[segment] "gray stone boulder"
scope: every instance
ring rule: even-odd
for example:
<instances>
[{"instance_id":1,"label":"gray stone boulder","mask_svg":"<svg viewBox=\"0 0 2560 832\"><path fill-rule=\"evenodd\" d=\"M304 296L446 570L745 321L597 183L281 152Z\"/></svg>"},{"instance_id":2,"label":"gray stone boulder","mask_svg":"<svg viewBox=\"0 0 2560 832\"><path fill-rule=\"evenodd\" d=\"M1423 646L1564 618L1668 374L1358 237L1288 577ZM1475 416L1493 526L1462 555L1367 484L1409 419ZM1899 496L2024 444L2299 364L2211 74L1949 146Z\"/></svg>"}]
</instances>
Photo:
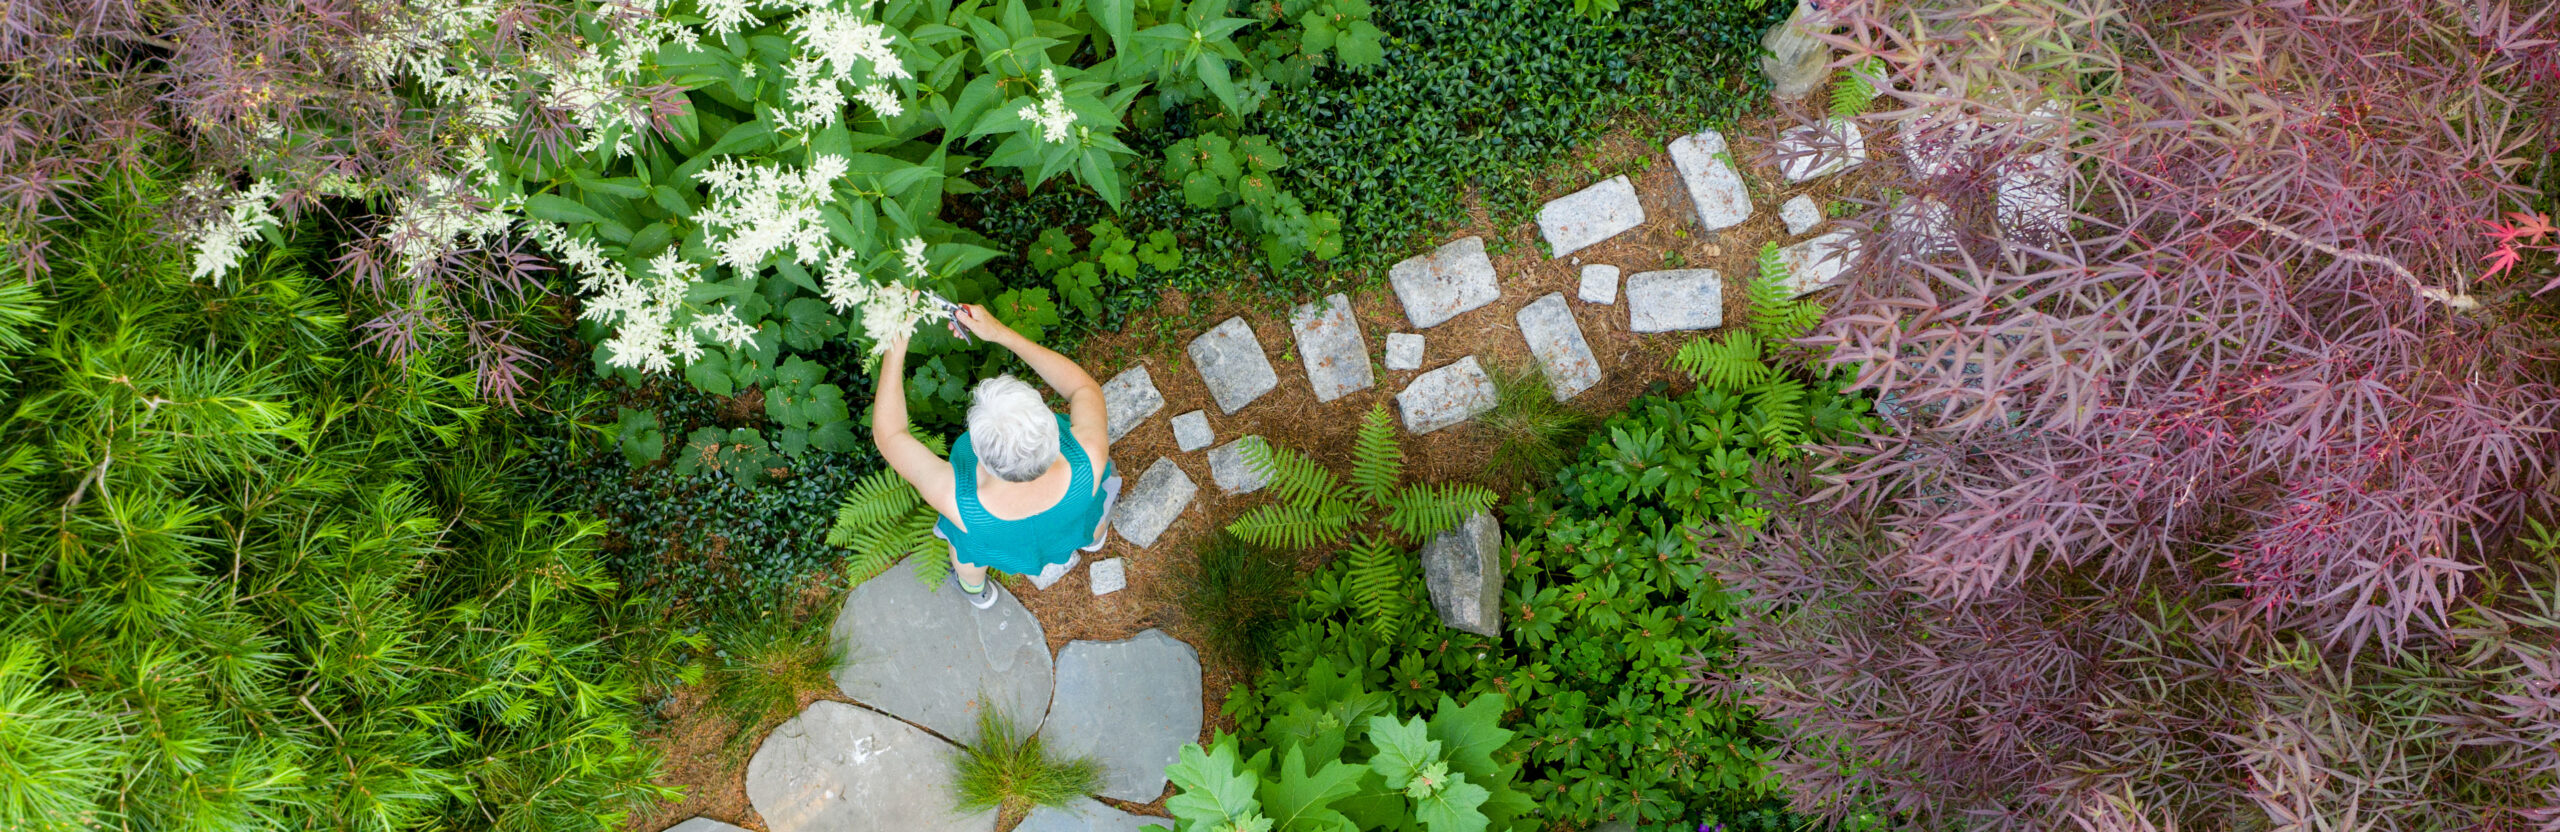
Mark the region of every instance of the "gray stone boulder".
<instances>
[{"instance_id":1,"label":"gray stone boulder","mask_svg":"<svg viewBox=\"0 0 2560 832\"><path fill-rule=\"evenodd\" d=\"M1107 433L1111 440L1116 442L1164 406L1165 401L1154 385L1148 369L1140 364L1122 372L1103 385L1107 422Z\"/></svg>"},{"instance_id":2,"label":"gray stone boulder","mask_svg":"<svg viewBox=\"0 0 2560 832\"><path fill-rule=\"evenodd\" d=\"M1821 85L1830 75L1833 47L1816 39L1815 34L1827 33L1834 28L1825 15L1805 0L1798 0L1788 19L1764 32L1761 44L1770 54L1760 57L1760 71L1772 83L1772 96L1787 100L1801 99Z\"/></svg>"},{"instance_id":3,"label":"gray stone boulder","mask_svg":"<svg viewBox=\"0 0 2560 832\"><path fill-rule=\"evenodd\" d=\"M1151 827L1171 829L1175 822L1166 818L1129 814L1089 798L1077 798L1065 807L1038 807L1031 810L1014 832L1140 832Z\"/></svg>"},{"instance_id":4,"label":"gray stone boulder","mask_svg":"<svg viewBox=\"0 0 2560 832\"><path fill-rule=\"evenodd\" d=\"M1547 203L1539 211L1537 222L1554 257L1564 257L1641 225L1647 219L1641 202L1629 178L1622 174Z\"/></svg>"},{"instance_id":5,"label":"gray stone boulder","mask_svg":"<svg viewBox=\"0 0 2560 832\"><path fill-rule=\"evenodd\" d=\"M1168 783L1164 769L1178 761L1181 745L1198 741L1203 718L1201 668L1194 648L1151 628L1127 640L1112 642L1072 641L1059 652L1059 687L1051 709L1054 716L1042 734L1047 747L1063 758L1091 757L1101 764L1105 777L1100 796L1141 803L1156 800Z\"/></svg>"},{"instance_id":6,"label":"gray stone boulder","mask_svg":"<svg viewBox=\"0 0 2560 832\"><path fill-rule=\"evenodd\" d=\"M1372 386L1374 379L1365 341L1347 294L1336 293L1325 298L1322 304L1303 304L1296 308L1291 322L1297 350L1317 400L1322 404Z\"/></svg>"},{"instance_id":7,"label":"gray stone boulder","mask_svg":"<svg viewBox=\"0 0 2560 832\"><path fill-rule=\"evenodd\" d=\"M747 832L747 830L737 826L705 817L695 817L679 823L663 832Z\"/></svg>"},{"instance_id":8,"label":"gray stone boulder","mask_svg":"<svg viewBox=\"0 0 2560 832\"><path fill-rule=\"evenodd\" d=\"M1211 450L1208 455L1213 480L1224 493L1230 495L1254 493L1267 485L1265 476L1254 468L1247 459L1244 448L1263 441L1260 436L1245 436Z\"/></svg>"},{"instance_id":9,"label":"gray stone boulder","mask_svg":"<svg viewBox=\"0 0 2560 832\"><path fill-rule=\"evenodd\" d=\"M1675 139L1668 147L1669 155L1691 199L1696 218L1702 227L1711 230L1727 228L1745 221L1752 215L1754 208L1748 187L1733 164L1731 151L1725 138L1717 131L1708 130Z\"/></svg>"},{"instance_id":10,"label":"gray stone boulder","mask_svg":"<svg viewBox=\"0 0 2560 832\"><path fill-rule=\"evenodd\" d=\"M1516 313L1516 322L1532 353L1540 363L1555 398L1559 401L1567 400L1597 384L1603 374L1568 303L1559 291L1543 296Z\"/></svg>"},{"instance_id":11,"label":"gray stone boulder","mask_svg":"<svg viewBox=\"0 0 2560 832\"><path fill-rule=\"evenodd\" d=\"M1458 528L1437 535L1423 546L1420 554L1429 595L1435 612L1445 626L1489 637L1499 637L1502 625L1502 597L1504 585L1503 539L1499 524L1488 512L1478 512L1469 516Z\"/></svg>"},{"instance_id":12,"label":"gray stone boulder","mask_svg":"<svg viewBox=\"0 0 2560 832\"><path fill-rule=\"evenodd\" d=\"M1781 249L1780 259L1787 269L1789 297L1800 296L1830 285L1846 271L1859 252L1859 246L1853 232L1844 229L1830 232Z\"/></svg>"},{"instance_id":13,"label":"gray stone boulder","mask_svg":"<svg viewBox=\"0 0 2560 832\"><path fill-rule=\"evenodd\" d=\"M953 810L955 767L962 752L951 744L889 716L839 702L821 700L769 733L748 764L745 787L749 800L771 832L992 832L998 817L994 809L964 815Z\"/></svg>"},{"instance_id":14,"label":"gray stone boulder","mask_svg":"<svg viewBox=\"0 0 2560 832\"><path fill-rule=\"evenodd\" d=\"M1151 546L1178 517L1196 496L1197 487L1180 466L1168 458L1158 457L1144 472L1133 487L1124 493L1110 515L1111 526L1133 544L1142 549Z\"/></svg>"},{"instance_id":15,"label":"gray stone boulder","mask_svg":"<svg viewBox=\"0 0 2560 832\"><path fill-rule=\"evenodd\" d=\"M869 706L963 743L976 741L979 709L995 706L1025 733L1038 730L1052 691L1052 661L1040 624L1011 593L999 585L994 608L974 610L949 578L926 588L915 579L916 560L912 557L849 591L830 631L831 641L844 649L844 660L831 673L842 693ZM947 557L939 553L916 557Z\"/></svg>"},{"instance_id":16,"label":"gray stone boulder","mask_svg":"<svg viewBox=\"0 0 2560 832\"><path fill-rule=\"evenodd\" d=\"M1460 423L1493 408L1496 403L1496 392L1490 377L1481 367L1473 355L1418 376L1395 398L1406 431L1418 435L1425 434Z\"/></svg>"},{"instance_id":17,"label":"gray stone boulder","mask_svg":"<svg viewBox=\"0 0 2560 832\"><path fill-rule=\"evenodd\" d=\"M1823 177L1842 171L1862 162L1867 158L1862 130L1853 122L1835 117L1826 119L1821 125L1801 125L1784 130L1771 148L1781 174L1788 182L1795 183Z\"/></svg>"},{"instance_id":18,"label":"gray stone boulder","mask_svg":"<svg viewBox=\"0 0 2560 832\"><path fill-rule=\"evenodd\" d=\"M1626 282L1625 294L1630 330L1636 332L1657 332L1711 329L1723 324L1722 276L1712 268L1645 272L1630 276Z\"/></svg>"},{"instance_id":19,"label":"gray stone boulder","mask_svg":"<svg viewBox=\"0 0 2560 832\"><path fill-rule=\"evenodd\" d=\"M1472 236L1443 245L1428 255L1407 258L1390 268L1390 283L1411 324L1418 329L1426 329L1499 299L1498 277L1480 237Z\"/></svg>"},{"instance_id":20,"label":"gray stone boulder","mask_svg":"<svg viewBox=\"0 0 2560 832\"><path fill-rule=\"evenodd\" d=\"M1213 444L1216 436L1204 411L1196 410L1174 416L1171 423L1178 449L1187 452Z\"/></svg>"},{"instance_id":21,"label":"gray stone boulder","mask_svg":"<svg viewBox=\"0 0 2560 832\"><path fill-rule=\"evenodd\" d=\"M1195 339L1188 345L1188 354L1222 412L1231 415L1277 386L1277 376L1251 327L1239 316L1228 319Z\"/></svg>"},{"instance_id":22,"label":"gray stone boulder","mask_svg":"<svg viewBox=\"0 0 2560 832\"><path fill-rule=\"evenodd\" d=\"M1383 362L1387 369L1401 371L1417 370L1423 365L1426 346L1424 336L1408 333L1389 333L1385 339L1386 344Z\"/></svg>"},{"instance_id":23,"label":"gray stone boulder","mask_svg":"<svg viewBox=\"0 0 2560 832\"><path fill-rule=\"evenodd\" d=\"M1617 266L1594 264L1581 267L1577 296L1586 303L1605 305L1615 304L1621 272Z\"/></svg>"}]
</instances>

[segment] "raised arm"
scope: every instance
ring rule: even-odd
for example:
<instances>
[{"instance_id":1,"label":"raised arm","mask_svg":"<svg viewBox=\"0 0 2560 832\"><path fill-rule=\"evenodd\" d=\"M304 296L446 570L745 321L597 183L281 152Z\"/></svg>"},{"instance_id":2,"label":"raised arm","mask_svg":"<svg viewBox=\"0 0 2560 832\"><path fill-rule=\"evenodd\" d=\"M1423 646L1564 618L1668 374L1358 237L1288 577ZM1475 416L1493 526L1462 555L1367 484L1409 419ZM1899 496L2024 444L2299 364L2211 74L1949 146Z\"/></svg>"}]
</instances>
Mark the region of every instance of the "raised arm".
<instances>
[{"instance_id":1,"label":"raised arm","mask_svg":"<svg viewBox=\"0 0 2560 832\"><path fill-rule=\"evenodd\" d=\"M1068 413L1074 434L1087 450L1097 470L1109 460L1107 417L1099 384L1070 358L1026 339L998 320L982 305L962 305L957 320L979 337L1011 351L1021 358L1068 403Z\"/></svg>"},{"instance_id":2,"label":"raised arm","mask_svg":"<svg viewBox=\"0 0 2560 832\"><path fill-rule=\"evenodd\" d=\"M901 336L888 346L878 377L872 409L872 438L887 464L918 490L923 498L946 517L957 518L952 467L946 460L936 455L912 434L903 386L904 367L908 339Z\"/></svg>"}]
</instances>

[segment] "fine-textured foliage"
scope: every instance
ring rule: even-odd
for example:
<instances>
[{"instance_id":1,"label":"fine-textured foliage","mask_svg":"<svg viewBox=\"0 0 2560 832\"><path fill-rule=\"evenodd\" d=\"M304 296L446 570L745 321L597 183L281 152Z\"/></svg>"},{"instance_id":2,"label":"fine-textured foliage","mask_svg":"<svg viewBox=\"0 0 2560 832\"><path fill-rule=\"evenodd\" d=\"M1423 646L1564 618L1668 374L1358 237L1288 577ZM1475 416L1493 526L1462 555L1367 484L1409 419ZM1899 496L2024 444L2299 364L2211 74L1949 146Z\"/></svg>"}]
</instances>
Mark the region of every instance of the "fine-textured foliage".
<instances>
[{"instance_id":1,"label":"fine-textured foliage","mask_svg":"<svg viewBox=\"0 0 2560 832\"><path fill-rule=\"evenodd\" d=\"M801 691L832 687L831 669L844 660L843 648L830 640L831 615L798 617L787 613L760 616L747 621L717 623L708 634L709 643L717 646L711 668L703 675L709 689L708 704L728 716L736 726L730 737L730 748L738 750L759 740L767 729L797 713Z\"/></svg>"},{"instance_id":2,"label":"fine-textured foliage","mask_svg":"<svg viewBox=\"0 0 2560 832\"><path fill-rule=\"evenodd\" d=\"M933 533L939 514L895 471L883 468L863 477L847 492L826 535L826 544L851 550L842 569L848 585L858 584L894 566L900 560L916 555L916 578L928 586L939 584L951 569L948 558L936 557L948 551L948 544ZM917 438L938 455L948 453L943 439L917 431Z\"/></svg>"},{"instance_id":3,"label":"fine-textured foliage","mask_svg":"<svg viewBox=\"0 0 2560 832\"><path fill-rule=\"evenodd\" d=\"M1186 571L1177 593L1185 616L1202 639L1199 647L1239 668L1259 667L1279 626L1286 621L1289 606L1299 592L1294 564L1269 549L1244 542L1223 532L1197 548L1192 559L1179 567Z\"/></svg>"},{"instance_id":4,"label":"fine-textured foliage","mask_svg":"<svg viewBox=\"0 0 2560 832\"><path fill-rule=\"evenodd\" d=\"M1024 734L999 708L980 708L978 740L967 746L954 771L955 805L963 813L995 808L1016 814L1038 806L1062 807L1101 787L1102 773L1099 763L1087 758L1052 760L1040 736Z\"/></svg>"},{"instance_id":5,"label":"fine-textured foliage","mask_svg":"<svg viewBox=\"0 0 2560 832\"><path fill-rule=\"evenodd\" d=\"M1496 496L1489 490L1473 484L1401 484L1402 452L1394 437L1396 426L1382 403L1366 414L1354 444L1352 481L1345 485L1330 471L1296 452L1258 441L1244 448L1247 462L1261 472L1278 502L1255 507L1230 524L1227 531L1249 542L1279 548L1304 548L1338 542L1383 509L1382 524L1405 539L1417 541L1457 526L1468 515L1492 506Z\"/></svg>"},{"instance_id":6,"label":"fine-textured foliage","mask_svg":"<svg viewBox=\"0 0 2560 832\"><path fill-rule=\"evenodd\" d=\"M1534 367L1524 371L1497 362L1485 366L1495 388L1495 406L1473 419L1473 429L1494 435L1498 443L1487 459L1488 466L1499 478L1523 479L1554 469L1570 458L1578 438L1590 419L1582 412L1556 400L1542 370Z\"/></svg>"}]
</instances>

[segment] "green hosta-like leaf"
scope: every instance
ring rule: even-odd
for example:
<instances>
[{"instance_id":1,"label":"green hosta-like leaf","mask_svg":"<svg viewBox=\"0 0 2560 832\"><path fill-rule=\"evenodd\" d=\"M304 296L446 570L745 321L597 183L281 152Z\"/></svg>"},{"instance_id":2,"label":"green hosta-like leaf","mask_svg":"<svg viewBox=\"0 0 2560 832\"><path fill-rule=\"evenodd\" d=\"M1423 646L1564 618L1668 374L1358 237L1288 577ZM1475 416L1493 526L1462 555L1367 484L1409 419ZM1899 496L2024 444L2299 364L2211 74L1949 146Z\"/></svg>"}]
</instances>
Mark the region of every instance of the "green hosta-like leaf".
<instances>
[{"instance_id":1,"label":"green hosta-like leaf","mask_svg":"<svg viewBox=\"0 0 2560 832\"><path fill-rule=\"evenodd\" d=\"M583 224L599 224L608 222L607 217L581 202L552 194L537 194L527 198L525 208L527 214L537 219L572 225Z\"/></svg>"},{"instance_id":2,"label":"green hosta-like leaf","mask_svg":"<svg viewBox=\"0 0 2560 832\"><path fill-rule=\"evenodd\" d=\"M727 353L722 350L706 350L703 355L684 367L684 378L696 389L722 396L731 395L735 389L731 382ZM692 337L690 332L678 334L674 337L687 338Z\"/></svg>"},{"instance_id":3,"label":"green hosta-like leaf","mask_svg":"<svg viewBox=\"0 0 2560 832\"><path fill-rule=\"evenodd\" d=\"M1166 769L1166 775L1181 792L1166 801L1166 810L1189 829L1225 829L1239 822L1262 818L1257 789L1260 779L1242 768L1233 737L1220 737L1213 749L1204 750L1197 744L1187 744L1180 750L1178 762ZM1262 819L1266 831L1270 821Z\"/></svg>"},{"instance_id":4,"label":"green hosta-like leaf","mask_svg":"<svg viewBox=\"0 0 2560 832\"><path fill-rule=\"evenodd\" d=\"M1366 20L1355 22L1339 37L1335 46L1338 55L1345 65L1355 67L1375 66L1384 63L1384 33Z\"/></svg>"},{"instance_id":5,"label":"green hosta-like leaf","mask_svg":"<svg viewBox=\"0 0 2560 832\"><path fill-rule=\"evenodd\" d=\"M1353 832L1356 828L1348 817L1330 807L1333 802L1356 793L1363 768L1337 759L1322 759L1313 772L1308 771L1307 749L1292 745L1280 758L1276 780L1265 780L1259 792L1263 810L1274 823L1275 832Z\"/></svg>"}]
</instances>

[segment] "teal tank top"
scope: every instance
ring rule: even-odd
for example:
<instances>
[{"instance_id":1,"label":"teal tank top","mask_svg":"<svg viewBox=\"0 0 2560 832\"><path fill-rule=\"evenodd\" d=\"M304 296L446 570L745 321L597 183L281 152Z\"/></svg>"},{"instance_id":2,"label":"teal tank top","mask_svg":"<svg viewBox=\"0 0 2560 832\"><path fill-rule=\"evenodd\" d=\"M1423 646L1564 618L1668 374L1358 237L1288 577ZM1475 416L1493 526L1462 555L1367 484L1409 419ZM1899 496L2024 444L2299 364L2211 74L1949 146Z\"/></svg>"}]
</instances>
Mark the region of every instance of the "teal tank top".
<instances>
[{"instance_id":1,"label":"teal tank top","mask_svg":"<svg viewBox=\"0 0 2560 832\"><path fill-rule=\"evenodd\" d=\"M998 519L980 503L977 495L978 465L970 435L965 432L954 442L950 459L954 473L955 503L966 529L954 525L948 517L937 518L936 531L952 544L960 561L1019 574L1036 574L1047 565L1066 562L1076 550L1093 542L1095 528L1101 520L1105 497L1097 486L1113 472L1108 464L1099 478L1094 473L1084 449L1072 433L1066 416L1053 414L1058 423L1060 449L1071 470L1071 482L1058 503L1034 515L1014 520Z\"/></svg>"}]
</instances>

